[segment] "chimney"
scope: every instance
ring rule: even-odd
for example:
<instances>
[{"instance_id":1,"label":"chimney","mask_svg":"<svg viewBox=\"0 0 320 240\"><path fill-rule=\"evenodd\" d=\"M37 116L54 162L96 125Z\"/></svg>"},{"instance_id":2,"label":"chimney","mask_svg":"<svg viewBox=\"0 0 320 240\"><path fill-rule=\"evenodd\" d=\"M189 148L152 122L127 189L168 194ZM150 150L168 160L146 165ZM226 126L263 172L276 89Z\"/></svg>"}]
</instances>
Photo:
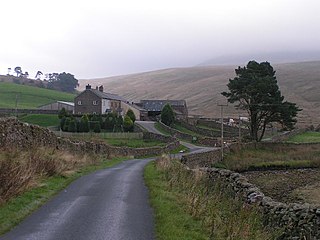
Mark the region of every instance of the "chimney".
<instances>
[{"instance_id":1,"label":"chimney","mask_svg":"<svg viewBox=\"0 0 320 240\"><path fill-rule=\"evenodd\" d=\"M103 92L103 85L99 86L99 91L102 92Z\"/></svg>"},{"instance_id":2,"label":"chimney","mask_svg":"<svg viewBox=\"0 0 320 240\"><path fill-rule=\"evenodd\" d=\"M89 89L91 89L91 85L89 84L87 85L86 86L86 90Z\"/></svg>"}]
</instances>

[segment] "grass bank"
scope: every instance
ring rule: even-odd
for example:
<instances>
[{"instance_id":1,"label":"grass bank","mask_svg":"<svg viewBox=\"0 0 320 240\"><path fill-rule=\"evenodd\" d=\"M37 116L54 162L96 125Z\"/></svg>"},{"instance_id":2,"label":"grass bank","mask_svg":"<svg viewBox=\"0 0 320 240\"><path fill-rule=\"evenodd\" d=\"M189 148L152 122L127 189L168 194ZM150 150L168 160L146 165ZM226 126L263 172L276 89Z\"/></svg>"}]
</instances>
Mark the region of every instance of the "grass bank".
<instances>
[{"instance_id":1,"label":"grass bank","mask_svg":"<svg viewBox=\"0 0 320 240\"><path fill-rule=\"evenodd\" d=\"M60 100L61 101L66 101L73 102L75 95L73 94L47 89L29 86L18 84L4 82L0 82L0 108L15 108L17 103L17 107L20 109L32 108L36 108L40 106Z\"/></svg>"},{"instance_id":2,"label":"grass bank","mask_svg":"<svg viewBox=\"0 0 320 240\"><path fill-rule=\"evenodd\" d=\"M40 125L38 126L44 127L59 126L60 122L60 121L57 115L51 114L25 114L27 115L22 115L19 117L18 118L20 121L25 122L31 124Z\"/></svg>"},{"instance_id":3,"label":"grass bank","mask_svg":"<svg viewBox=\"0 0 320 240\"><path fill-rule=\"evenodd\" d=\"M312 131L303 133L290 137L287 141L287 142L302 143L320 143L320 132L310 132Z\"/></svg>"},{"instance_id":4,"label":"grass bank","mask_svg":"<svg viewBox=\"0 0 320 240\"><path fill-rule=\"evenodd\" d=\"M187 171L179 162L171 160L167 158L161 158L155 162L151 162L145 169L145 179L150 192L150 201L155 210L156 226L156 231L157 239L162 240L190 239L194 240L207 239L275 239L275 235L267 230L262 225L262 221L261 217L255 208L245 207L240 203L233 199L229 193L218 184L213 185L205 175L198 171L194 172Z\"/></svg>"},{"instance_id":5,"label":"grass bank","mask_svg":"<svg viewBox=\"0 0 320 240\"><path fill-rule=\"evenodd\" d=\"M28 215L38 208L73 181L79 177L99 169L105 168L116 164L124 160L124 158L116 158L109 160L97 155L91 155L75 156L68 153L45 149L27 152L15 151L0 154L0 180L1 184L0 189L0 234L3 234L11 229L20 222Z\"/></svg>"}]
</instances>

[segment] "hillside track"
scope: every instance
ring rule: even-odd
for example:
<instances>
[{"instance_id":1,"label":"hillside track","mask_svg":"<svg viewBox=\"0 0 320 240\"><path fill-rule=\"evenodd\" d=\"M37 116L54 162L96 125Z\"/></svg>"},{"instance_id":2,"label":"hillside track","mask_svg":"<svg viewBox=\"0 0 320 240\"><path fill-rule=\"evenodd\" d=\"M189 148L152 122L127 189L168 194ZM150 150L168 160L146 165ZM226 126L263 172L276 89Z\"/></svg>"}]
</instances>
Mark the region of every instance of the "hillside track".
<instances>
[{"instance_id":1,"label":"hillside track","mask_svg":"<svg viewBox=\"0 0 320 240\"><path fill-rule=\"evenodd\" d=\"M82 177L75 181L50 201L28 217L19 225L10 232L0 238L2 240L90 240L150 240L154 239L154 225L153 212L149 204L148 190L144 184L143 175L143 169L145 165L154 159L150 158L139 160L129 160L113 167L97 171L91 174Z\"/></svg>"}]
</instances>

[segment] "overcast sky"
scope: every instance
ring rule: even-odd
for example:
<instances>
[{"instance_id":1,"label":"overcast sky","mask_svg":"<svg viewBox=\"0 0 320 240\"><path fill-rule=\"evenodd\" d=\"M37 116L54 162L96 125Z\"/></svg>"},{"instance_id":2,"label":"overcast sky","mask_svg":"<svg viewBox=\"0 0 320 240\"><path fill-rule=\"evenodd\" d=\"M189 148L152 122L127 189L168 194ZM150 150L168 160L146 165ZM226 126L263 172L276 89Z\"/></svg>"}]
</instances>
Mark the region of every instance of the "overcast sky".
<instances>
[{"instance_id":1,"label":"overcast sky","mask_svg":"<svg viewBox=\"0 0 320 240\"><path fill-rule=\"evenodd\" d=\"M0 18L0 74L6 74L9 67L21 66L23 71L28 71L33 78L37 70L44 72L60 72L65 71L74 74L78 79L119 75L165 68L194 66L209 59L224 55L260 52L293 51L320 51L320 0L197 0L193 1L183 0L85 0L57 0L53 1L35 0L3 0L0 4L1 11Z\"/></svg>"}]
</instances>

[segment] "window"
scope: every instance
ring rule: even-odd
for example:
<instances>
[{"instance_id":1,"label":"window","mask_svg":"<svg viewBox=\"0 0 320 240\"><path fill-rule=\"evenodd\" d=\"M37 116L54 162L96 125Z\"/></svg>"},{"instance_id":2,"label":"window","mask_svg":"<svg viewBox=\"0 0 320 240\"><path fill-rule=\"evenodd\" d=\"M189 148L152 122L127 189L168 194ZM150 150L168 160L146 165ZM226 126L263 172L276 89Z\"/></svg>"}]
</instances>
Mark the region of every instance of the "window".
<instances>
[{"instance_id":1,"label":"window","mask_svg":"<svg viewBox=\"0 0 320 240\"><path fill-rule=\"evenodd\" d=\"M93 101L93 105L98 105L98 101L94 100L96 101Z\"/></svg>"},{"instance_id":2,"label":"window","mask_svg":"<svg viewBox=\"0 0 320 240\"><path fill-rule=\"evenodd\" d=\"M82 105L82 101L80 99L78 102L78 105Z\"/></svg>"}]
</instances>

